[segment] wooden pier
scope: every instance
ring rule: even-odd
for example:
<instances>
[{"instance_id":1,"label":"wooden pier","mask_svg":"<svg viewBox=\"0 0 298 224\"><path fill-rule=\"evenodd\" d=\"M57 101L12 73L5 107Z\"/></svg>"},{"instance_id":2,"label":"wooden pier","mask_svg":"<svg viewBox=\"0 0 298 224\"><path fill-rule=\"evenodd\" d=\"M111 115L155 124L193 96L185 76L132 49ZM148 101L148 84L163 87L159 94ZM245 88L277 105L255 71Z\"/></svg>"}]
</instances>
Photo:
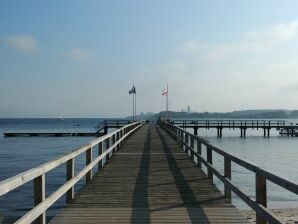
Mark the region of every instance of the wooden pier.
<instances>
[{"instance_id":1,"label":"wooden pier","mask_svg":"<svg viewBox=\"0 0 298 224\"><path fill-rule=\"evenodd\" d=\"M285 130L287 136L295 137L295 130L298 129L298 126L288 123L284 120L190 120L192 119L184 120L175 119L173 120L169 120L169 122L184 129L188 128L193 129L194 135L198 135L198 129L217 129L217 137L221 138L223 134L223 129L240 129L240 137L246 137L246 129L263 129L263 137L270 137L270 130L272 129L281 130Z\"/></svg>"},{"instance_id":2,"label":"wooden pier","mask_svg":"<svg viewBox=\"0 0 298 224\"><path fill-rule=\"evenodd\" d=\"M67 137L71 136L80 137L90 137L94 136L98 137L104 135L103 133L89 132L35 132L29 131L31 132L7 132L3 133L4 137Z\"/></svg>"},{"instance_id":3,"label":"wooden pier","mask_svg":"<svg viewBox=\"0 0 298 224\"><path fill-rule=\"evenodd\" d=\"M46 223L46 211L60 198L66 195L66 206L49 222L53 224L60 223L80 224L87 223L168 223L249 223L231 203L231 193L234 193L256 212L257 224L274 223L283 223L267 209L267 191L266 184L267 180L297 195L298 191L298 185L219 149L212 145L207 141L163 120L159 125L136 122L125 126L113 132L98 138L88 144L61 157L8 179L0 182L0 196L5 194L27 183L32 181L34 185L34 207L22 217L18 219L16 223ZM247 195L233 183L231 172L232 163L239 165L256 174L256 201ZM66 182L50 195L45 194L46 173L63 164L66 164ZM86 165L79 173L74 173L75 158L84 153L86 157ZM224 158L224 174L213 167L213 156L215 152ZM220 192L213 182L213 175L224 183L224 192ZM74 186L82 178L86 179L86 184L79 192L74 192ZM100 170L94 175L92 170L96 165ZM202 171L201 166L207 167L207 173ZM206 159L202 155L202 150L206 150Z\"/></svg>"},{"instance_id":4,"label":"wooden pier","mask_svg":"<svg viewBox=\"0 0 298 224\"><path fill-rule=\"evenodd\" d=\"M71 136L76 137L93 137L91 136L99 137L107 134L109 129L118 129L130 124L134 122L131 120L120 119L116 120L112 119L107 119L109 120L104 120L98 124L93 128L95 128L94 132L83 132L78 130L62 132L63 131L39 131L39 132L32 130L34 131L13 131L5 132L3 133L4 137L67 137ZM146 121L148 122L146 123L154 123L157 121L154 119L150 119Z\"/></svg>"},{"instance_id":5,"label":"wooden pier","mask_svg":"<svg viewBox=\"0 0 298 224\"><path fill-rule=\"evenodd\" d=\"M73 201L64 209L50 222L51 224L68 223L74 224L79 223L157 223L248 223L236 208L230 204L228 200L222 195L212 182L203 172L198 169L195 163L190 161L188 156L182 151L174 140L159 127L152 125L144 125L137 133L130 137L113 158L100 172L96 174L92 181L83 188L75 197Z\"/></svg>"}]
</instances>

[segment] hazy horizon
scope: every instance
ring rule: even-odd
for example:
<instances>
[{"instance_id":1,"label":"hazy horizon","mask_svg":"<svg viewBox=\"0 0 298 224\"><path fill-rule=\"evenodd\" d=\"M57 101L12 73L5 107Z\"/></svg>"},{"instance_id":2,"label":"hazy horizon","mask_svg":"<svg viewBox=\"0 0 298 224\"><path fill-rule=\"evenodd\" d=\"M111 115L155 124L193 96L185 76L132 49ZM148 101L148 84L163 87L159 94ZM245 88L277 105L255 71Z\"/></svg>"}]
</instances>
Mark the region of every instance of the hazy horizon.
<instances>
[{"instance_id":1,"label":"hazy horizon","mask_svg":"<svg viewBox=\"0 0 298 224\"><path fill-rule=\"evenodd\" d=\"M170 109L178 111L187 106L198 112L207 111L226 112L244 110L248 108L261 109L265 108L276 109L285 108L291 110L298 108L298 75L298 1L291 0L209 1L186 0L142 1L137 0L121 1L88 1L88 5L82 1L0 1L0 118L56 118L61 113L64 118L78 117L98 118L131 116L132 98L128 93L134 82L137 93L137 113L151 111L156 113L165 109L165 98L161 94L164 88L169 84Z\"/></svg>"}]
</instances>

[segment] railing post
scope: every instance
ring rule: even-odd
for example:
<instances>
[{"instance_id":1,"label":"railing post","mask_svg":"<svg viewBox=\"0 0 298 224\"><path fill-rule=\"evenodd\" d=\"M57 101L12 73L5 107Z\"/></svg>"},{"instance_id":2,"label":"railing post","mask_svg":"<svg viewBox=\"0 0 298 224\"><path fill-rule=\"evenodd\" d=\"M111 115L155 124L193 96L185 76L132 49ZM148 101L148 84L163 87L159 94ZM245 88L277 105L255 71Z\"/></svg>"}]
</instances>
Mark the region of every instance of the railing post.
<instances>
[{"instance_id":1,"label":"railing post","mask_svg":"<svg viewBox=\"0 0 298 224\"><path fill-rule=\"evenodd\" d=\"M116 137L114 133L112 136L112 145L114 145L116 141L115 140ZM117 152L116 151L117 145L115 148L114 146L113 153Z\"/></svg>"},{"instance_id":2,"label":"railing post","mask_svg":"<svg viewBox=\"0 0 298 224\"><path fill-rule=\"evenodd\" d=\"M68 160L66 164L66 181L68 181L74 177L74 158L73 158L69 160ZM66 203L69 203L74 197L74 187L70 188L66 193Z\"/></svg>"},{"instance_id":3,"label":"railing post","mask_svg":"<svg viewBox=\"0 0 298 224\"><path fill-rule=\"evenodd\" d=\"M121 133L121 137L125 136L125 129L126 128L122 129ZM121 142L121 144L124 144L125 141L125 137Z\"/></svg>"},{"instance_id":4,"label":"railing post","mask_svg":"<svg viewBox=\"0 0 298 224\"><path fill-rule=\"evenodd\" d=\"M197 141L197 152L200 156L201 154L201 143L198 139ZM200 169L202 166L202 164L199 158L197 158L197 165Z\"/></svg>"},{"instance_id":5,"label":"railing post","mask_svg":"<svg viewBox=\"0 0 298 224\"><path fill-rule=\"evenodd\" d=\"M183 150L183 132L184 131L180 130L180 146Z\"/></svg>"},{"instance_id":6,"label":"railing post","mask_svg":"<svg viewBox=\"0 0 298 224\"><path fill-rule=\"evenodd\" d=\"M87 149L86 154L86 166L90 164L92 161L92 148L88 148L90 149ZM86 174L86 183L87 183L92 180L92 169L90 169Z\"/></svg>"},{"instance_id":7,"label":"railing post","mask_svg":"<svg viewBox=\"0 0 298 224\"><path fill-rule=\"evenodd\" d=\"M187 133L185 133L185 140L186 146L185 147L185 151L187 154L188 155L189 155L188 150L189 144L188 146L188 141L189 137Z\"/></svg>"},{"instance_id":8,"label":"railing post","mask_svg":"<svg viewBox=\"0 0 298 224\"><path fill-rule=\"evenodd\" d=\"M194 163L194 152L193 154L194 146L194 138L195 137L191 136L190 141L190 148L191 146L190 153L191 159Z\"/></svg>"},{"instance_id":9,"label":"railing post","mask_svg":"<svg viewBox=\"0 0 298 224\"><path fill-rule=\"evenodd\" d=\"M98 156L99 156L104 152L103 149L104 151L103 146L103 142L100 142L98 145ZM100 170L104 165L103 157L102 159L98 164L98 170Z\"/></svg>"},{"instance_id":10,"label":"railing post","mask_svg":"<svg viewBox=\"0 0 298 224\"><path fill-rule=\"evenodd\" d=\"M211 146L207 146L207 162L212 165L212 151L210 147ZM212 171L208 166L207 171L208 179L211 179L213 182L213 175Z\"/></svg>"},{"instance_id":11,"label":"railing post","mask_svg":"<svg viewBox=\"0 0 298 224\"><path fill-rule=\"evenodd\" d=\"M119 142L117 141L121 138L119 138L120 134L118 131L116 134L116 142ZM120 143L118 143L116 147L116 152L120 147Z\"/></svg>"},{"instance_id":12,"label":"railing post","mask_svg":"<svg viewBox=\"0 0 298 224\"><path fill-rule=\"evenodd\" d=\"M267 195L266 182L266 178L256 173L256 202L264 206L265 207L267 207ZM258 215L256 215L256 224L265 224L268 222L262 218Z\"/></svg>"},{"instance_id":13,"label":"railing post","mask_svg":"<svg viewBox=\"0 0 298 224\"><path fill-rule=\"evenodd\" d=\"M226 178L230 180L231 180L231 159L226 157L224 157L224 174L225 178ZM224 188L225 192L225 196L231 203L231 190L227 184L225 184Z\"/></svg>"},{"instance_id":14,"label":"railing post","mask_svg":"<svg viewBox=\"0 0 298 224\"><path fill-rule=\"evenodd\" d=\"M34 181L34 204L35 206L44 201L45 199L45 174L42 174L42 175L35 178ZM46 214L44 211L34 222L34 224L45 224L46 222Z\"/></svg>"},{"instance_id":15,"label":"railing post","mask_svg":"<svg viewBox=\"0 0 298 224\"><path fill-rule=\"evenodd\" d=\"M110 138L107 138L106 141L106 148L104 149L108 150L110 146ZM106 156L106 164L110 159L110 154L109 152Z\"/></svg>"}]
</instances>

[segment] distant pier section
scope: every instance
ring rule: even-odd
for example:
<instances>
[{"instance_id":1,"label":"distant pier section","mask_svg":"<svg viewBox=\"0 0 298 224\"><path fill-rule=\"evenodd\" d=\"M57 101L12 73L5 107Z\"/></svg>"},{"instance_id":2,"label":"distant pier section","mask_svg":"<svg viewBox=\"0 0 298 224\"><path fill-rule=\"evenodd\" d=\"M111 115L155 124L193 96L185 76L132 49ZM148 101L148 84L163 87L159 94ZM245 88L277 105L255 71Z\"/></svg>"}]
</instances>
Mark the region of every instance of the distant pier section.
<instances>
[{"instance_id":1,"label":"distant pier section","mask_svg":"<svg viewBox=\"0 0 298 224\"><path fill-rule=\"evenodd\" d=\"M240 137L245 138L247 129L259 129L263 130L263 137L270 137L270 133L271 129L278 130L280 135L285 136L298 137L298 125L289 122L285 120L195 120L187 119L183 120L179 119L167 120L174 125L184 129L193 129L193 134L198 136L198 129L217 129L217 137L221 138L223 135L223 129L240 129ZM110 129L117 129L125 126L132 123L132 120L118 119L108 119L101 122L94 127L94 131L85 132L78 130L68 131L62 132L64 131L46 131L42 132L32 131L14 131L2 133L6 137L60 137L75 136L79 137L86 136L92 136L99 137L104 135L108 133ZM150 119L146 121L149 123L154 123L157 121L154 119Z\"/></svg>"},{"instance_id":2,"label":"distant pier section","mask_svg":"<svg viewBox=\"0 0 298 224\"><path fill-rule=\"evenodd\" d=\"M32 130L28 131L9 131L2 134L6 137L67 137L71 136L76 137L93 137L91 136L99 137L104 135L108 133L109 129L118 129L123 127L126 125L133 123L135 121L123 119L106 119L108 120L104 120L98 124L93 128L96 130L89 132L84 132L79 130L65 131L36 131ZM156 121L152 119L147 121L151 123Z\"/></svg>"},{"instance_id":3,"label":"distant pier section","mask_svg":"<svg viewBox=\"0 0 298 224\"><path fill-rule=\"evenodd\" d=\"M223 129L240 129L240 137L246 137L246 129L262 129L264 137L270 137L270 130L273 129L279 130L279 134L294 137L298 136L298 127L296 124L290 123L285 120L191 120L170 120L170 123L176 126L183 128L183 129L192 128L194 135L198 135L198 128L211 129L217 129L217 137L221 138L222 136Z\"/></svg>"}]
</instances>

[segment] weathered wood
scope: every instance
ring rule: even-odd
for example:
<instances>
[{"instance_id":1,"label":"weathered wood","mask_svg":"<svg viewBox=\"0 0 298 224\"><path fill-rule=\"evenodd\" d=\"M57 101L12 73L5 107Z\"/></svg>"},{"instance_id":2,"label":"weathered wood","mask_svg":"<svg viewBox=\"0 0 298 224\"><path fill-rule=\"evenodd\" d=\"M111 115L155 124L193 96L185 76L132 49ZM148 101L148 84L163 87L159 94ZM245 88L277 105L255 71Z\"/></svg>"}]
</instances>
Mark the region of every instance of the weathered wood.
<instances>
[{"instance_id":1,"label":"weathered wood","mask_svg":"<svg viewBox=\"0 0 298 224\"><path fill-rule=\"evenodd\" d=\"M190 136L190 146L193 150L194 148L194 137L192 136ZM194 162L194 155L191 149L190 152L190 156L192 161Z\"/></svg>"},{"instance_id":2,"label":"weathered wood","mask_svg":"<svg viewBox=\"0 0 298 224\"><path fill-rule=\"evenodd\" d=\"M201 153L202 149L201 150L202 146L202 145L200 141L196 139L197 145L197 151L196 151L200 156L202 152ZM198 157L197 158L197 165L200 169L202 166L202 164Z\"/></svg>"},{"instance_id":3,"label":"weathered wood","mask_svg":"<svg viewBox=\"0 0 298 224\"><path fill-rule=\"evenodd\" d=\"M120 138L120 133L118 131L116 134L116 140L117 142ZM120 145L120 144L121 143L117 144L116 151L119 149Z\"/></svg>"},{"instance_id":4,"label":"weathered wood","mask_svg":"<svg viewBox=\"0 0 298 224\"><path fill-rule=\"evenodd\" d=\"M201 142L207 147L207 161L193 149L190 148L199 159L207 168L208 174L210 170L220 180L225 184L225 190L232 191L245 202L249 206L254 210L255 210L260 222L264 222L265 219L270 223L274 223L278 224L283 223L273 213L266 208L266 178L270 179L274 183L275 183L295 193L297 185L293 183L279 177L271 173L252 164L242 160L223 151L211 145L206 141ZM232 162L232 161L243 167L248 169L256 173L256 186L259 186L260 190L259 193L260 201L261 203L256 202L244 193L233 184L229 178L229 175L224 176L218 171L213 167L212 163L208 163L208 148L224 156L225 162L225 174L229 173L230 168L228 164ZM179 128L184 132L184 129ZM196 140L199 141L199 139ZM210 153L209 156L210 159Z\"/></svg>"},{"instance_id":5,"label":"weathered wood","mask_svg":"<svg viewBox=\"0 0 298 224\"><path fill-rule=\"evenodd\" d=\"M98 155L99 157L102 153L103 154L104 151L103 144L101 141L98 145ZM104 164L103 160L99 162L98 165L98 170L100 170L104 165Z\"/></svg>"},{"instance_id":6,"label":"weathered wood","mask_svg":"<svg viewBox=\"0 0 298 224\"><path fill-rule=\"evenodd\" d=\"M44 174L66 162L71 159L74 158L83 153L91 147L96 146L98 143L103 142L107 139L110 138L113 133L111 133L104 136L95 139L84 146L77 149L63 156L50 161L43 164L37 167L21 173L13 177L12 177L0 182L0 196L1 196L19 187L41 175ZM138 128L142 126L142 122L135 122L135 123L128 125L128 126L132 126L135 128L132 130L137 130ZM128 127L126 126L122 128L115 131L118 132ZM125 134L123 138L124 138L128 137Z\"/></svg>"},{"instance_id":7,"label":"weathered wood","mask_svg":"<svg viewBox=\"0 0 298 224\"><path fill-rule=\"evenodd\" d=\"M266 182L266 178L257 174L256 175L256 202L264 206L265 207L267 207L267 191ZM262 218L262 217L257 214L256 217L256 223L259 224L265 224L268 222Z\"/></svg>"},{"instance_id":8,"label":"weathered wood","mask_svg":"<svg viewBox=\"0 0 298 224\"><path fill-rule=\"evenodd\" d=\"M1 182L0 185L0 194L4 194L17 187L33 179L34 179L34 195L35 201L37 205L18 220L14 223L19 224L32 223L35 219L38 223L45 221L41 218L45 217L46 210L71 189L82 177L87 175L88 172L113 150L120 141L124 139L130 134L135 131L142 126L143 122L137 122L130 125L128 125L134 128L126 135L116 143L110 147L102 154L95 159L75 176L68 181L57 190L48 197L44 199L45 193L45 179L44 177L46 172L56 167L58 165L52 161L51 161L31 170L25 172ZM60 162L59 166L60 165L79 155L83 152L85 152L93 146L92 144L101 143L111 136L111 134L99 139L96 139L85 146L62 157L53 161ZM120 129L115 132L121 131ZM20 182L23 181L24 183Z\"/></svg>"},{"instance_id":9,"label":"weathered wood","mask_svg":"<svg viewBox=\"0 0 298 224\"><path fill-rule=\"evenodd\" d=\"M106 139L105 143L105 147L107 150L110 146L110 139L108 139L110 138ZM110 159L110 153L108 153L106 157L106 162L104 163L108 163L108 162Z\"/></svg>"},{"instance_id":10,"label":"weathered wood","mask_svg":"<svg viewBox=\"0 0 298 224\"><path fill-rule=\"evenodd\" d=\"M189 154L189 135L186 131L185 136L185 150L188 156Z\"/></svg>"},{"instance_id":11,"label":"weathered wood","mask_svg":"<svg viewBox=\"0 0 298 224\"><path fill-rule=\"evenodd\" d=\"M92 161L92 148L89 148L86 152L86 166L88 166ZM86 183L87 183L92 180L92 169L88 171L86 175Z\"/></svg>"},{"instance_id":12,"label":"weathered wood","mask_svg":"<svg viewBox=\"0 0 298 224\"><path fill-rule=\"evenodd\" d=\"M210 146L207 146L207 162L212 165L213 161L212 155L212 151ZM213 182L213 173L211 169L210 168L209 166L207 169L207 172L208 178L212 180Z\"/></svg>"},{"instance_id":13,"label":"weathered wood","mask_svg":"<svg viewBox=\"0 0 298 224\"><path fill-rule=\"evenodd\" d=\"M128 139L121 149L106 166L97 173L92 181L78 193L71 204L59 212L57 216L51 220L51 224L62 223L78 223L82 224L97 223L218 223L249 223L235 207L228 203L224 197L201 170L197 169L196 164L191 163L187 155L181 149L175 141L161 129L152 125L146 125Z\"/></svg>"},{"instance_id":14,"label":"weathered wood","mask_svg":"<svg viewBox=\"0 0 298 224\"><path fill-rule=\"evenodd\" d=\"M225 178L229 179L230 181L231 179L231 161L230 159L225 157L224 160L224 174ZM225 194L225 196L230 202L232 198L231 197L231 190L227 184L225 182L224 188Z\"/></svg>"},{"instance_id":15,"label":"weathered wood","mask_svg":"<svg viewBox=\"0 0 298 224\"><path fill-rule=\"evenodd\" d=\"M94 137L94 136L98 137L103 135L103 133L89 132L7 132L3 133L4 137L66 137L70 136L75 137Z\"/></svg>"},{"instance_id":16,"label":"weathered wood","mask_svg":"<svg viewBox=\"0 0 298 224\"><path fill-rule=\"evenodd\" d=\"M104 152L105 153L98 157L82 170L74 177L59 188L42 202L40 203L22 217L14 224L26 224L31 222L41 215L43 213L60 198L73 186L82 178L101 160L111 151L114 149L110 148L109 150Z\"/></svg>"},{"instance_id":17,"label":"weathered wood","mask_svg":"<svg viewBox=\"0 0 298 224\"><path fill-rule=\"evenodd\" d=\"M115 143L116 139L116 138L115 134L114 134L111 139L112 139L112 145ZM116 146L113 151L114 154L116 151Z\"/></svg>"},{"instance_id":18,"label":"weathered wood","mask_svg":"<svg viewBox=\"0 0 298 224\"><path fill-rule=\"evenodd\" d=\"M68 181L74 177L74 159L70 159L70 160L66 162L66 181ZM74 197L74 187L72 187L67 191L66 196L66 203L69 203Z\"/></svg>"},{"instance_id":19,"label":"weathered wood","mask_svg":"<svg viewBox=\"0 0 298 224\"><path fill-rule=\"evenodd\" d=\"M45 200L45 176L44 174L34 179L34 205L36 206L41 203ZM42 214L35 219L34 224L45 224L46 222L46 214L44 211Z\"/></svg>"}]
</instances>

